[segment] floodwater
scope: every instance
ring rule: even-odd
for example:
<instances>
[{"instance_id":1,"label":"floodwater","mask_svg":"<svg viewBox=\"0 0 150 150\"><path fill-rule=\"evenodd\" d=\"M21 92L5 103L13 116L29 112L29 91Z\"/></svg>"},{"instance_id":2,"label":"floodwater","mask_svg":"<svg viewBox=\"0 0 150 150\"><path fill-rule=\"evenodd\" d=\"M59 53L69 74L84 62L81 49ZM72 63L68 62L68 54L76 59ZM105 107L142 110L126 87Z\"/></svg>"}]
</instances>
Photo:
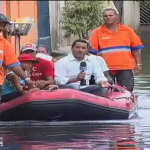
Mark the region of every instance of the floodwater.
<instances>
[{"instance_id":1,"label":"floodwater","mask_svg":"<svg viewBox=\"0 0 150 150\"><path fill-rule=\"evenodd\" d=\"M103 121L65 122L4 122L0 122L0 149L3 150L150 150L150 72L148 69L148 64L147 65L147 69L143 68L143 74L139 76L135 77L135 88L134 92L137 92L139 96L139 106L136 112L133 117L129 120L123 120Z\"/></svg>"},{"instance_id":2,"label":"floodwater","mask_svg":"<svg viewBox=\"0 0 150 150\"><path fill-rule=\"evenodd\" d=\"M149 96L150 98L150 75L142 75L135 78L135 92L137 92L139 96L139 106L136 113L134 115L130 120L124 120L102 121L64 122L3 122L0 123L0 149L3 150L76 150L116 150L120 149L127 150L149 150L150 148L150 103Z\"/></svg>"}]
</instances>

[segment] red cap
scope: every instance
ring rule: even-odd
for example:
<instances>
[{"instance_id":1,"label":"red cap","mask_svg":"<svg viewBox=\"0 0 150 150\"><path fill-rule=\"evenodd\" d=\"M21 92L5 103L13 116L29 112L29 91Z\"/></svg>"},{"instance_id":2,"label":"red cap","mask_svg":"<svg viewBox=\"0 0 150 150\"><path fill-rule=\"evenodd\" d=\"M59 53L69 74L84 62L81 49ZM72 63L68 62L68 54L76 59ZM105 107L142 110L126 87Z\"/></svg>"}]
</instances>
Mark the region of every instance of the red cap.
<instances>
[{"instance_id":1,"label":"red cap","mask_svg":"<svg viewBox=\"0 0 150 150\"><path fill-rule=\"evenodd\" d=\"M32 61L34 63L38 63L38 61L34 60L33 56L29 54L21 54L18 58L19 61L21 62L28 61Z\"/></svg>"}]
</instances>

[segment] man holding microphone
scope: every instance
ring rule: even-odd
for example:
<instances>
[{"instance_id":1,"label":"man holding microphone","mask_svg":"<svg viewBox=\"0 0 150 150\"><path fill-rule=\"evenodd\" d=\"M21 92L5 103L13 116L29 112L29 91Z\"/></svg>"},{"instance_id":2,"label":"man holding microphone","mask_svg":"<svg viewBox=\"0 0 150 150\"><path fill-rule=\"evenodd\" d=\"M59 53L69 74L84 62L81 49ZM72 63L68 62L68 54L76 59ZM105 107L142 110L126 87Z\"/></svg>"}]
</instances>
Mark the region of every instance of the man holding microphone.
<instances>
[{"instance_id":1,"label":"man holding microphone","mask_svg":"<svg viewBox=\"0 0 150 150\"><path fill-rule=\"evenodd\" d=\"M56 84L63 88L71 88L83 91L89 93L101 96L103 95L103 90L108 88L111 87L111 86L108 81L105 77L101 69L97 67L96 61L90 59L90 57L86 55L88 51L88 43L84 40L80 39L73 42L71 50L72 50L72 53L56 62L55 69L55 80ZM92 74L94 74L96 83L98 85L89 85L89 82Z\"/></svg>"}]
</instances>

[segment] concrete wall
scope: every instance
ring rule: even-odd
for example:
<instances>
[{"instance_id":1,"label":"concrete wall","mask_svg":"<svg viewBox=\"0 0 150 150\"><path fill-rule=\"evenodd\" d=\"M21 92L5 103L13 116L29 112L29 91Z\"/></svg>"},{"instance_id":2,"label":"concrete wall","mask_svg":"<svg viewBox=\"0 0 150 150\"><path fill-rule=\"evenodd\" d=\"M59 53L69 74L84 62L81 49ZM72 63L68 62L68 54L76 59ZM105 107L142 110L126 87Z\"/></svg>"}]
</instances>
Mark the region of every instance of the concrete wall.
<instances>
[{"instance_id":1,"label":"concrete wall","mask_svg":"<svg viewBox=\"0 0 150 150\"><path fill-rule=\"evenodd\" d=\"M73 43L71 42L77 38L77 37L72 36L70 39L65 39L63 38L64 34L64 31L62 29L61 23L60 21L62 20L62 16L63 8L65 5L65 1L49 1L49 5L50 21L51 36L52 38L52 49L54 50L58 50L61 48L59 47L64 47L70 45L70 43Z\"/></svg>"},{"instance_id":2,"label":"concrete wall","mask_svg":"<svg viewBox=\"0 0 150 150\"><path fill-rule=\"evenodd\" d=\"M139 34L143 43L145 47L142 51L142 61L143 67L142 71L145 75L146 74L150 75L150 71L149 67L150 61L150 25L141 25L139 28Z\"/></svg>"},{"instance_id":3,"label":"concrete wall","mask_svg":"<svg viewBox=\"0 0 150 150\"><path fill-rule=\"evenodd\" d=\"M1 12L5 14L8 18L9 20L14 21L18 18L30 17L34 18L35 22L32 27L31 31L30 31L29 35L25 36L22 36L21 39L21 45L25 44L27 42L31 42L36 43L37 39L37 2L35 1L1 1ZM14 37L12 37L8 39L10 40L10 41L14 46L15 48L15 41Z\"/></svg>"},{"instance_id":4,"label":"concrete wall","mask_svg":"<svg viewBox=\"0 0 150 150\"><path fill-rule=\"evenodd\" d=\"M140 23L140 7L139 2L135 1L123 1L123 23L130 26L131 27L136 31L137 30L138 30Z\"/></svg>"},{"instance_id":5,"label":"concrete wall","mask_svg":"<svg viewBox=\"0 0 150 150\"><path fill-rule=\"evenodd\" d=\"M52 44L53 50L58 50L64 48L62 47L70 46L74 40L78 38L77 36L72 36L68 39L65 39L63 38L65 31L63 31L61 27L62 27L60 21L62 20L62 16L63 8L65 5L65 1L49 1L49 6L50 18L51 30ZM115 8L115 6L112 1L105 1L104 4L104 8L108 7L109 6Z\"/></svg>"}]
</instances>

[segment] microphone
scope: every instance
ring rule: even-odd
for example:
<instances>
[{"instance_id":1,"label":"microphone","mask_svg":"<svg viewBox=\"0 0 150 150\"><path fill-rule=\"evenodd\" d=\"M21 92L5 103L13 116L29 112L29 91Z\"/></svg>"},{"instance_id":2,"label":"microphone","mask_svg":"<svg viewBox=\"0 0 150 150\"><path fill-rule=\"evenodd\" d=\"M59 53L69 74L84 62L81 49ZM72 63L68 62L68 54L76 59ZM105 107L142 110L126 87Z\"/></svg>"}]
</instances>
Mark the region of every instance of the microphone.
<instances>
[{"instance_id":1,"label":"microphone","mask_svg":"<svg viewBox=\"0 0 150 150\"><path fill-rule=\"evenodd\" d=\"M80 71L83 72L87 70L86 63L87 62L81 62L80 65ZM85 86L86 84L86 80L84 79L82 79L80 83L81 86Z\"/></svg>"}]
</instances>

